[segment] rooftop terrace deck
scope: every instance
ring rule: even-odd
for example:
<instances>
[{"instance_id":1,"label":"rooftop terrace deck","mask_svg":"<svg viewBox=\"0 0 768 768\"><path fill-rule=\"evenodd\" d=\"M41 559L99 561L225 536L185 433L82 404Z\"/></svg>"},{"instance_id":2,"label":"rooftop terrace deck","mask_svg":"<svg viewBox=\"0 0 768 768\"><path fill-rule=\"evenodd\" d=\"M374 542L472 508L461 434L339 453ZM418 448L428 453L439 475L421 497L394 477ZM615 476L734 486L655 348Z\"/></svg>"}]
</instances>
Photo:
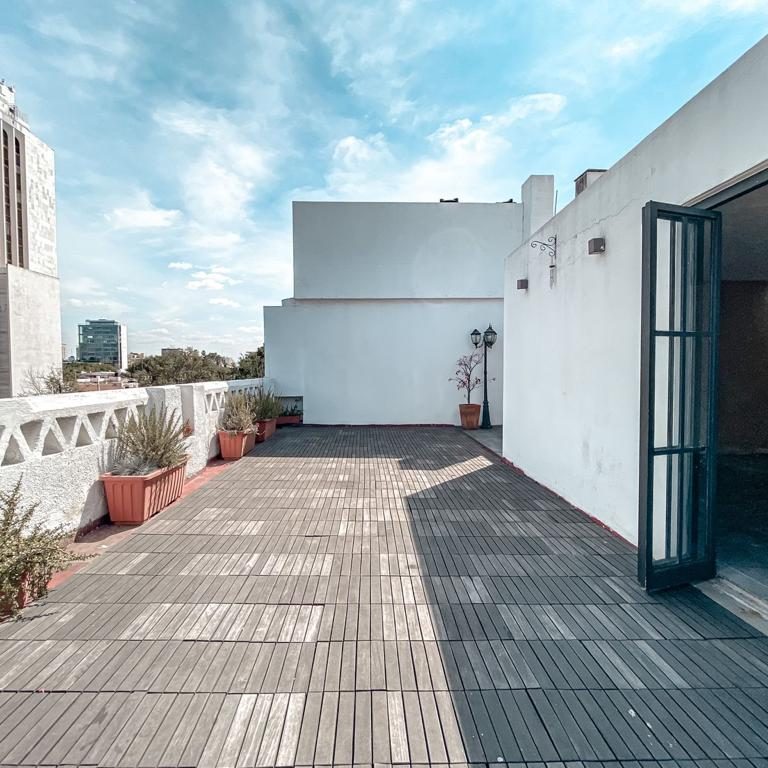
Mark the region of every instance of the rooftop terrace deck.
<instances>
[{"instance_id":1,"label":"rooftop terrace deck","mask_svg":"<svg viewBox=\"0 0 768 768\"><path fill-rule=\"evenodd\" d=\"M510 469L456 429L303 428L285 431L145 525L107 554L94 561L17 620L0 626L0 765L229 766L396 764L601 763L632 766L767 766L768 759L768 639L691 588L651 597L635 583L635 550L532 481Z\"/></svg>"}]
</instances>

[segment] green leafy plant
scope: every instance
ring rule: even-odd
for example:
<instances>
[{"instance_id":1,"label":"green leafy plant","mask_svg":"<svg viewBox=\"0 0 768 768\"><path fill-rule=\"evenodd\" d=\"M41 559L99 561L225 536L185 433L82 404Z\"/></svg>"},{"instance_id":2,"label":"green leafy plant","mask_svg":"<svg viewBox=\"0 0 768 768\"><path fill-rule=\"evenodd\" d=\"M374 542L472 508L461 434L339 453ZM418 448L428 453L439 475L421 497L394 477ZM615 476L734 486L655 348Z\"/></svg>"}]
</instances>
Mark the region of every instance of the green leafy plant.
<instances>
[{"instance_id":1,"label":"green leafy plant","mask_svg":"<svg viewBox=\"0 0 768 768\"><path fill-rule=\"evenodd\" d=\"M280 416L299 416L303 415L303 411L301 407L298 402L294 402L293 404L289 406L286 404L283 405L281 409Z\"/></svg>"},{"instance_id":2,"label":"green leafy plant","mask_svg":"<svg viewBox=\"0 0 768 768\"><path fill-rule=\"evenodd\" d=\"M248 396L244 393L235 392L227 395L223 412L221 426L223 430L234 432L249 432L253 431L253 419L250 402Z\"/></svg>"},{"instance_id":3,"label":"green leafy plant","mask_svg":"<svg viewBox=\"0 0 768 768\"><path fill-rule=\"evenodd\" d=\"M183 462L186 457L186 448L183 425L175 410L170 412L163 405L160 409L141 412L138 417L131 415L121 427L118 433L114 465L111 473L118 475L145 475L161 468L173 467Z\"/></svg>"},{"instance_id":4,"label":"green leafy plant","mask_svg":"<svg viewBox=\"0 0 768 768\"><path fill-rule=\"evenodd\" d=\"M70 533L63 525L48 529L34 519L38 504L23 504L20 479L10 492L0 492L0 613L16 613L19 607L18 598L21 592L25 592L29 599L36 599L46 594L48 583L54 573L62 569L75 558L65 547Z\"/></svg>"},{"instance_id":5,"label":"green leafy plant","mask_svg":"<svg viewBox=\"0 0 768 768\"><path fill-rule=\"evenodd\" d=\"M251 410L253 421L262 421L277 418L280 414L282 410L282 405L279 397L271 391L262 389L250 396Z\"/></svg>"}]
</instances>

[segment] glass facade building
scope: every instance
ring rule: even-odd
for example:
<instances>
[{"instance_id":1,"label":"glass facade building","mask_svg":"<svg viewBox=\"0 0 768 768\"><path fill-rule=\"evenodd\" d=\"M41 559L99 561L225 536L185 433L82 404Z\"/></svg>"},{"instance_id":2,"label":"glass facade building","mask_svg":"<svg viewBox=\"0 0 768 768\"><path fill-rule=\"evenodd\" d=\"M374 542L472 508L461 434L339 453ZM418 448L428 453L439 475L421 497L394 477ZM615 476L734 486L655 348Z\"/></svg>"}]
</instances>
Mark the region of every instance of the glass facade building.
<instances>
[{"instance_id":1,"label":"glass facade building","mask_svg":"<svg viewBox=\"0 0 768 768\"><path fill-rule=\"evenodd\" d=\"M99 319L97 320L89 320L78 326L78 361L104 363L119 369L127 369L127 327L113 320Z\"/></svg>"}]
</instances>

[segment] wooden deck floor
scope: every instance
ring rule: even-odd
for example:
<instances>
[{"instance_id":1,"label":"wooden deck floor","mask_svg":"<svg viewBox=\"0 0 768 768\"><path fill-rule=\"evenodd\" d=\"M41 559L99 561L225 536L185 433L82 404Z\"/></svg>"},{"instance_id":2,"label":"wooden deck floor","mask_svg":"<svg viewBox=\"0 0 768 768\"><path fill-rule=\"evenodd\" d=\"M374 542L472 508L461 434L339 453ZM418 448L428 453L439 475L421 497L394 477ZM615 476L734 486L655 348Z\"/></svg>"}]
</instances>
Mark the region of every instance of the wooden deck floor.
<instances>
[{"instance_id":1,"label":"wooden deck floor","mask_svg":"<svg viewBox=\"0 0 768 768\"><path fill-rule=\"evenodd\" d=\"M22 620L0 624L0 765L231 766L394 764L548 764L765 768L768 763L768 639L692 589L650 597L636 585L634 550L541 487L506 467L461 432L449 429L288 429L146 525L23 614Z\"/></svg>"}]
</instances>

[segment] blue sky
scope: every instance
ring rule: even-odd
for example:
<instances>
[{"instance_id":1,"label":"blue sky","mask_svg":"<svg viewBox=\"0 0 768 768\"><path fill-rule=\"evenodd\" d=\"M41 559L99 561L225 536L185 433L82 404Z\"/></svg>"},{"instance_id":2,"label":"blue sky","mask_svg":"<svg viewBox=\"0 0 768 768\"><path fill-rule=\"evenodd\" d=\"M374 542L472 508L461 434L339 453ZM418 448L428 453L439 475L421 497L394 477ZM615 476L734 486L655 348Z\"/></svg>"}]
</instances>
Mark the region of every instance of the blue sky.
<instances>
[{"instance_id":1,"label":"blue sky","mask_svg":"<svg viewBox=\"0 0 768 768\"><path fill-rule=\"evenodd\" d=\"M427 200L458 196L463 200L494 201L519 197L519 186L530 173L555 173L560 207L572 197L572 179L586 167L608 167L768 31L768 2L761 0L567 0L456 2L445 0L263 2L253 0L5 0L0 38L0 76L17 87L17 100L35 132L56 150L60 265L64 341L73 353L77 322L102 315L128 323L130 349L154 353L162 346L190 345L235 356L262 343L262 305L276 303L292 294L290 201L294 199Z\"/></svg>"}]
</instances>

